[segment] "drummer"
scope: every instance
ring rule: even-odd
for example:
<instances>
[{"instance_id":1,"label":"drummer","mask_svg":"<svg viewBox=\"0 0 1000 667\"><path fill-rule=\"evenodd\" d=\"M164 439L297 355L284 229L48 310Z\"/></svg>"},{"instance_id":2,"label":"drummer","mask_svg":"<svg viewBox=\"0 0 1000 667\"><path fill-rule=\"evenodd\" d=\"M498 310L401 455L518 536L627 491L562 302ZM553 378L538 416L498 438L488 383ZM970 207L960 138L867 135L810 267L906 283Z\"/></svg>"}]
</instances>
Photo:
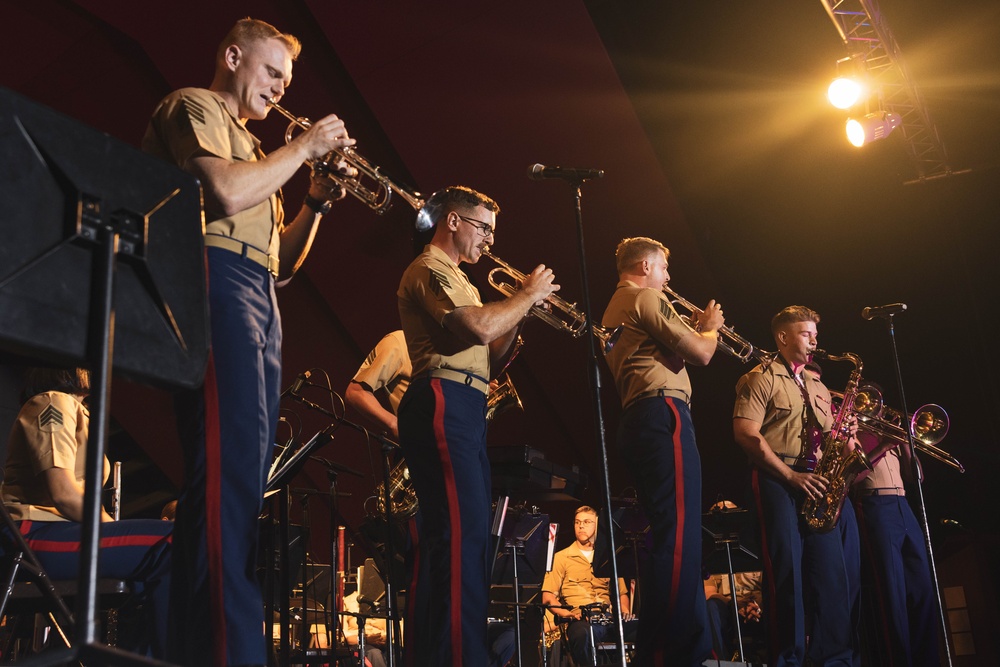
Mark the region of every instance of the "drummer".
<instances>
[{"instance_id":1,"label":"drummer","mask_svg":"<svg viewBox=\"0 0 1000 667\"><path fill-rule=\"evenodd\" d=\"M575 542L554 555L552 570L545 575L542 588L542 602L546 605L561 605L550 608L557 622L567 622L566 634L570 652L577 665L594 664L593 646L607 640L617 640L615 623L611 623L609 579L595 576L593 571L594 549L598 520L597 511L590 506L580 506L575 513ZM630 642L634 636L636 623L631 611L628 589L623 578L619 580L619 598L625 629L625 639Z\"/></svg>"}]
</instances>

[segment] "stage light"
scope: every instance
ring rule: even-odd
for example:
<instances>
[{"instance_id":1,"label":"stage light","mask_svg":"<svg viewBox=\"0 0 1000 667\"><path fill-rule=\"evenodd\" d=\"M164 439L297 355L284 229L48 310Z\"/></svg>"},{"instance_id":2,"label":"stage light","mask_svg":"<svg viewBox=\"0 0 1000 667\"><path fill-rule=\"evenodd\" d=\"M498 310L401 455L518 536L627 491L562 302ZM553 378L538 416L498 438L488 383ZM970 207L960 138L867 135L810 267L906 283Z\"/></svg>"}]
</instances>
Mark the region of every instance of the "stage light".
<instances>
[{"instance_id":1,"label":"stage light","mask_svg":"<svg viewBox=\"0 0 1000 667\"><path fill-rule=\"evenodd\" d=\"M870 113L859 119L848 119L846 126L846 131L849 142L857 148L876 140L886 137L897 127L901 124L902 120L898 114L890 112L881 112L877 113Z\"/></svg>"},{"instance_id":2,"label":"stage light","mask_svg":"<svg viewBox=\"0 0 1000 667\"><path fill-rule=\"evenodd\" d=\"M861 84L853 78L839 77L830 84L828 91L828 99L833 106L840 109L848 109L855 105L862 96L863 88Z\"/></svg>"}]
</instances>

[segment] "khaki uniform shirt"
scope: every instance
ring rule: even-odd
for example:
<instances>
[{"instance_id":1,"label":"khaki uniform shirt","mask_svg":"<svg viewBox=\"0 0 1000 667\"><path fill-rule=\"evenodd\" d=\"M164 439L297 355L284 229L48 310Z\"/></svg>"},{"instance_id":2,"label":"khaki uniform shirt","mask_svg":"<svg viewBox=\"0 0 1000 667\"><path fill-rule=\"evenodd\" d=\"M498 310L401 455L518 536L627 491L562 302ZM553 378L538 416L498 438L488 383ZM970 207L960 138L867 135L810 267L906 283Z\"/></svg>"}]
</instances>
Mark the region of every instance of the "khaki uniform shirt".
<instances>
[{"instance_id":1,"label":"khaki uniform shirt","mask_svg":"<svg viewBox=\"0 0 1000 667\"><path fill-rule=\"evenodd\" d=\"M812 452L806 433L806 411L801 390L780 357L765 368L760 365L741 377L737 384L737 395L733 416L746 418L761 424L761 433L773 451L789 465L804 465L811 454L817 461L821 457L822 451ZM824 433L831 431L833 423L830 392L815 374L804 370L803 375L806 388L814 413Z\"/></svg>"},{"instance_id":2,"label":"khaki uniform shirt","mask_svg":"<svg viewBox=\"0 0 1000 667\"><path fill-rule=\"evenodd\" d=\"M444 317L459 307L482 306L479 293L466 276L444 251L434 245L427 245L424 250L409 266L403 274L397 294L400 317L412 366L413 378L432 370L443 368L474 374L484 379L489 378L489 348L485 345L474 345L464 341L443 326Z\"/></svg>"},{"instance_id":3,"label":"khaki uniform shirt","mask_svg":"<svg viewBox=\"0 0 1000 667\"><path fill-rule=\"evenodd\" d=\"M594 576L592 565L580 550L576 541L568 547L554 554L552 570L545 575L541 591L551 593L557 596L562 604L578 607L596 602L610 605L609 590L609 578L599 578ZM619 578L620 595L626 595L628 591L624 579Z\"/></svg>"},{"instance_id":4,"label":"khaki uniform shirt","mask_svg":"<svg viewBox=\"0 0 1000 667\"><path fill-rule=\"evenodd\" d=\"M407 350L405 338L402 330L396 330L384 336L370 353L351 381L353 381L365 386L375 394L384 391L393 414L397 414L399 404L410 383L412 367Z\"/></svg>"},{"instance_id":5,"label":"khaki uniform shirt","mask_svg":"<svg viewBox=\"0 0 1000 667\"><path fill-rule=\"evenodd\" d=\"M734 574L734 579L736 584L737 600L740 604L751 599L759 604L762 599L761 580L762 574L759 570L752 572L739 572ZM731 597L730 583L728 573L710 575L705 584L713 585L718 593L728 598Z\"/></svg>"},{"instance_id":6,"label":"khaki uniform shirt","mask_svg":"<svg viewBox=\"0 0 1000 667\"><path fill-rule=\"evenodd\" d=\"M58 392L46 392L34 396L22 407L12 428L9 438L2 491L3 501L14 520L58 521L69 520L56 509L43 473L50 468L61 468L72 472L77 482L84 484L87 443L89 432L89 412L80 400L69 394ZM104 478L109 475L109 463L104 459Z\"/></svg>"},{"instance_id":7,"label":"khaki uniform shirt","mask_svg":"<svg viewBox=\"0 0 1000 667\"><path fill-rule=\"evenodd\" d=\"M859 489L897 489L901 492L897 495L905 495L904 484L901 473L899 453L897 449L892 448L874 464L874 470L856 484ZM859 438L865 443L865 434L859 432Z\"/></svg>"},{"instance_id":8,"label":"khaki uniform shirt","mask_svg":"<svg viewBox=\"0 0 1000 667\"><path fill-rule=\"evenodd\" d=\"M184 88L171 93L159 104L152 117L142 142L142 149L184 169L192 157L215 156L231 162L252 162L263 158L259 142L232 113L222 98L212 91L198 88ZM227 217L218 217L218 212L206 211L206 233L233 238L277 258L283 221L280 190L261 203Z\"/></svg>"},{"instance_id":9,"label":"khaki uniform shirt","mask_svg":"<svg viewBox=\"0 0 1000 667\"><path fill-rule=\"evenodd\" d=\"M679 340L692 331L677 313L662 291L651 288L641 288L629 280L621 280L602 318L603 326L613 328L624 325L620 338L605 358L614 377L623 406L627 406L642 393L659 389L670 390L690 404L691 385L684 361L674 350Z\"/></svg>"}]
</instances>

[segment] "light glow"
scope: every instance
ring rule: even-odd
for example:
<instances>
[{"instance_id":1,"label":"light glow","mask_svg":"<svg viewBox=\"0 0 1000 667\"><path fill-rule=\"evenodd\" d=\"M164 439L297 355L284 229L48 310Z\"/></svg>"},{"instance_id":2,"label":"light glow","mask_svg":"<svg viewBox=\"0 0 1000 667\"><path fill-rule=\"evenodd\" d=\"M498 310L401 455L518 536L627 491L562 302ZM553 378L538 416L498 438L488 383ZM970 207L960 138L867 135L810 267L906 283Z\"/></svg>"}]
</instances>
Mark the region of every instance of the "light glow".
<instances>
[{"instance_id":1,"label":"light glow","mask_svg":"<svg viewBox=\"0 0 1000 667\"><path fill-rule=\"evenodd\" d=\"M848 119L846 126L846 132L849 142L856 147L860 147L889 135L894 129L900 125L902 120L899 115L891 112L869 113L861 119Z\"/></svg>"},{"instance_id":2,"label":"light glow","mask_svg":"<svg viewBox=\"0 0 1000 667\"><path fill-rule=\"evenodd\" d=\"M841 77L834 80L830 85L828 89L828 99L833 106L840 109L848 109L854 106L861 97L863 90L862 85L855 79Z\"/></svg>"}]
</instances>

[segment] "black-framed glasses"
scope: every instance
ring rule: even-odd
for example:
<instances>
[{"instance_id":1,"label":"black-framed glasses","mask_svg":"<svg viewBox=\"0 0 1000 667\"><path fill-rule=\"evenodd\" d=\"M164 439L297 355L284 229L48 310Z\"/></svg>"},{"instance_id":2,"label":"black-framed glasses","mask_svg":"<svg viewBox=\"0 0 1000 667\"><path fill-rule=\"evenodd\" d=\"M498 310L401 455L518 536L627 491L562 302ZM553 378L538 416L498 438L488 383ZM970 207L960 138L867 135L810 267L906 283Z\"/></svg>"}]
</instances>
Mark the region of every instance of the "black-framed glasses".
<instances>
[{"instance_id":1,"label":"black-framed glasses","mask_svg":"<svg viewBox=\"0 0 1000 667\"><path fill-rule=\"evenodd\" d=\"M476 228L480 235L484 237L488 237L494 233L494 228L487 223L455 213L462 220Z\"/></svg>"}]
</instances>

